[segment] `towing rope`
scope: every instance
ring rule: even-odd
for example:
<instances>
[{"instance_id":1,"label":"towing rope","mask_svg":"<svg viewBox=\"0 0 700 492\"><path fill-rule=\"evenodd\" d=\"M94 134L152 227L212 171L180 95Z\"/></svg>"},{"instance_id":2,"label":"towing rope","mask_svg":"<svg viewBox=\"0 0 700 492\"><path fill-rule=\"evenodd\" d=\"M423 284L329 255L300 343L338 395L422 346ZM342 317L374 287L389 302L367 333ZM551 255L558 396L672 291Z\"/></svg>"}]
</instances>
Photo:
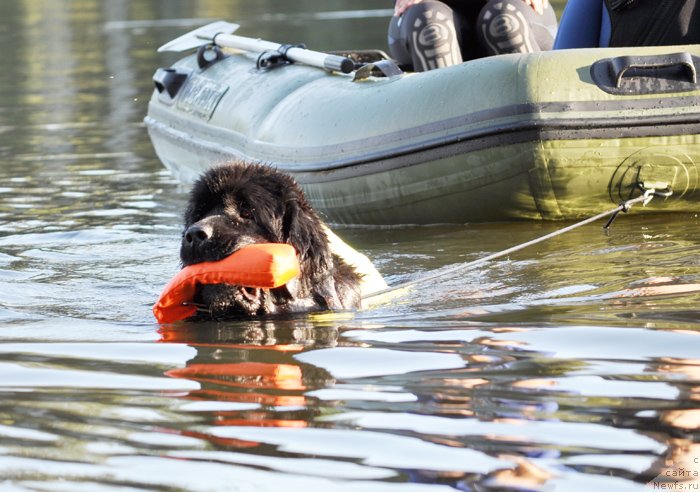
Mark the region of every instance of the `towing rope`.
<instances>
[{"instance_id":1,"label":"towing rope","mask_svg":"<svg viewBox=\"0 0 700 492\"><path fill-rule=\"evenodd\" d=\"M451 267L435 273L428 273L420 277L368 295L362 298L363 302L418 284L437 279L454 273L468 270L494 259L505 256L533 245L540 243L601 219L610 216L610 220L605 224L604 229L608 229L620 212L628 212L634 204L642 203L644 207L656 196L667 197L672 194L671 188L667 186L663 189L647 188L640 183L640 187L644 190L643 194L635 198L623 202L615 208L586 219L535 239L486 256L476 260Z\"/></svg>"}]
</instances>

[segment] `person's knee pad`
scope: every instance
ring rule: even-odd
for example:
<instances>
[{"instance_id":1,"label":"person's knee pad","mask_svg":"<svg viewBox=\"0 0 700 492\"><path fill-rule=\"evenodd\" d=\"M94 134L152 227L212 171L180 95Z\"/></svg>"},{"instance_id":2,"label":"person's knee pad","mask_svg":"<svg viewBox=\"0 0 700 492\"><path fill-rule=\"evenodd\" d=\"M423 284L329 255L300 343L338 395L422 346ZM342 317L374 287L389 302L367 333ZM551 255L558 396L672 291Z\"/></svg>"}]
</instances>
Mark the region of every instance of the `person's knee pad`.
<instances>
[{"instance_id":1,"label":"person's knee pad","mask_svg":"<svg viewBox=\"0 0 700 492\"><path fill-rule=\"evenodd\" d=\"M400 17L393 16L390 21L388 32L388 44L389 52L393 59L401 66L408 66L412 65L412 59L409 46L409 38L411 37L406 35L401 28L403 24Z\"/></svg>"},{"instance_id":2,"label":"person's knee pad","mask_svg":"<svg viewBox=\"0 0 700 492\"><path fill-rule=\"evenodd\" d=\"M412 6L408 9L398 18L393 17L389 27L389 48L391 54L399 64L412 64L415 71L423 71L452 65L463 62L460 50L460 40L456 26L457 20L453 11L446 5L441 2L429 0Z\"/></svg>"},{"instance_id":3,"label":"person's knee pad","mask_svg":"<svg viewBox=\"0 0 700 492\"><path fill-rule=\"evenodd\" d=\"M521 0L490 0L482 10L477 21L477 35L480 43L489 55L512 53L521 53L538 52L549 47L541 46L533 30L533 23L542 24L538 19L539 15L531 7ZM553 13L548 5L549 12L545 11L548 20ZM556 29L556 17L554 23Z\"/></svg>"}]
</instances>

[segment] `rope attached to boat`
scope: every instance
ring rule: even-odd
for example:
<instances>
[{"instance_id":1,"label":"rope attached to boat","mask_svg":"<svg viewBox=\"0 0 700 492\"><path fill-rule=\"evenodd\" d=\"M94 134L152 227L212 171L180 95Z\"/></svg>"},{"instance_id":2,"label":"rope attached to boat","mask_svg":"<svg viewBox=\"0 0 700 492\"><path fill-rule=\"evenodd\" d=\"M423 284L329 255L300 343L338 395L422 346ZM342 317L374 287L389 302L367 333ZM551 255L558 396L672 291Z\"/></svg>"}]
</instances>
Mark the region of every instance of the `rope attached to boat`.
<instances>
[{"instance_id":1,"label":"rope attached to boat","mask_svg":"<svg viewBox=\"0 0 700 492\"><path fill-rule=\"evenodd\" d=\"M623 202L615 208L586 219L535 239L489 255L473 261L457 265L447 269L443 269L435 273L428 273L420 277L368 295L362 298L363 304L371 300L390 293L456 273L472 269L494 259L505 256L533 245L540 243L601 219L610 216L603 229L608 229L620 212L627 213L633 205L640 203L645 207L655 196L668 197L673 193L669 185L662 189L650 188L640 183L640 187L644 190L643 194L635 198Z\"/></svg>"}]
</instances>

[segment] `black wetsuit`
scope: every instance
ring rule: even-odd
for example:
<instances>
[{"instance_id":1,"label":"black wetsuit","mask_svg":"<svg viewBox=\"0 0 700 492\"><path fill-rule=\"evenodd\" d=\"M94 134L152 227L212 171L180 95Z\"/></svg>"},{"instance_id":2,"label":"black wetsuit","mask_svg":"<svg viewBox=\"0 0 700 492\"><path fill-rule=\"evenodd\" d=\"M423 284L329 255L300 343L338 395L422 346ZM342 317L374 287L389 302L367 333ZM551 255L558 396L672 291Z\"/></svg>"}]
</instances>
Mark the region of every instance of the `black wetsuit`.
<instances>
[{"instance_id":1,"label":"black wetsuit","mask_svg":"<svg viewBox=\"0 0 700 492\"><path fill-rule=\"evenodd\" d=\"M696 0L605 0L611 22L610 46L654 46L696 44L700 43L700 3Z\"/></svg>"}]
</instances>

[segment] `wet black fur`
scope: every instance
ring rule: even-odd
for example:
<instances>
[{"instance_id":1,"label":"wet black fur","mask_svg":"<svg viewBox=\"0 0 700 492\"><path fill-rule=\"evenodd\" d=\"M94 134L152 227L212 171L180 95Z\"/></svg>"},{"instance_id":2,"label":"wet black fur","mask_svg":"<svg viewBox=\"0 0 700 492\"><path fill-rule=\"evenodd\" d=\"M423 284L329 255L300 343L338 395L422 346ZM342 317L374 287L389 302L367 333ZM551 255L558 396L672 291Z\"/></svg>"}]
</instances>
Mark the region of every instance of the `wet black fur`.
<instances>
[{"instance_id":1,"label":"wet black fur","mask_svg":"<svg viewBox=\"0 0 700 492\"><path fill-rule=\"evenodd\" d=\"M285 286L274 289L247 289L226 284L203 286L194 301L199 305L197 319L219 319L323 309L351 309L359 306L359 275L341 259L331 253L321 220L309 204L301 188L292 177L265 165L234 162L208 170L193 186L184 218L184 228L180 254L183 266L222 259L248 244L270 242L287 243L294 247L299 258L301 273L299 277Z\"/></svg>"}]
</instances>

